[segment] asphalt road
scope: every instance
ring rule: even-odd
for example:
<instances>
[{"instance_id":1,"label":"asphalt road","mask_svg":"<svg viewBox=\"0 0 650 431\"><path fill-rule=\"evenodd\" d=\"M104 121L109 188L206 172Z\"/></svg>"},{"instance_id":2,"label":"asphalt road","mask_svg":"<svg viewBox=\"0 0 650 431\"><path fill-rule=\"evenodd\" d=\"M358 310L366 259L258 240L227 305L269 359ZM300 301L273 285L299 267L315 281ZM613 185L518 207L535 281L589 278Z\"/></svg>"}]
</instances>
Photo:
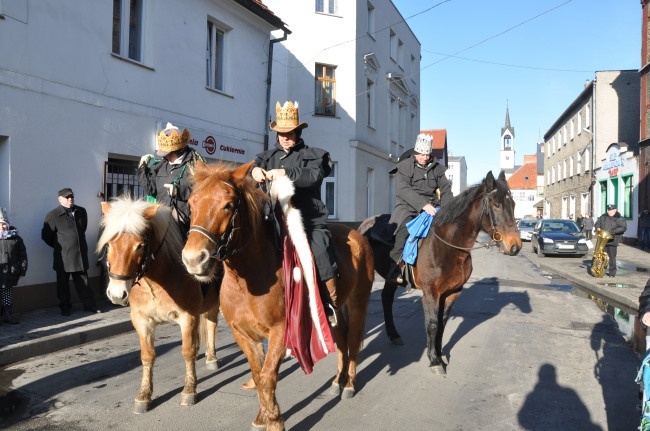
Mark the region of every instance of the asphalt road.
<instances>
[{"instance_id":1,"label":"asphalt road","mask_svg":"<svg viewBox=\"0 0 650 431\"><path fill-rule=\"evenodd\" d=\"M639 361L618 331L613 320L588 299L570 293L570 286L551 280L523 255L507 257L490 250L474 251L474 272L452 312L444 344L450 359L446 377L434 376L427 367L420 291L401 292L395 307L396 323L406 346L392 346L385 337L380 300L380 283L375 283L355 398L346 401L331 397L328 392L336 364L335 354L317 364L313 373L306 377L292 358L283 362L277 397L289 430L636 430L638 390L633 381ZM166 324L157 330L157 359L154 375L154 401L151 411L141 416L130 412L140 381L139 345L133 332L11 365L0 372L0 407L7 418L0 427L13 430L158 430L181 429L212 430L248 430L258 408L256 393L239 389L249 376L248 365L225 324L220 327L218 350L221 365L219 371L207 371L200 356L197 368L199 381L199 403L188 408L178 405L184 369L180 353L178 327Z\"/></svg>"}]
</instances>

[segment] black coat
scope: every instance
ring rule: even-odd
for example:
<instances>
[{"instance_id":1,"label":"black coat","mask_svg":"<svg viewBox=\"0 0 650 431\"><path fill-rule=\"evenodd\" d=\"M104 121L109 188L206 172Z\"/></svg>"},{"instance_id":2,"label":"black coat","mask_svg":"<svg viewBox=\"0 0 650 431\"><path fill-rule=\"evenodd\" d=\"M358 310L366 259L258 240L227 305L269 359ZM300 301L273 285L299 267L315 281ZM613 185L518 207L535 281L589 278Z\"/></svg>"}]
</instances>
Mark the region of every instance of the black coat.
<instances>
[{"instance_id":1,"label":"black coat","mask_svg":"<svg viewBox=\"0 0 650 431\"><path fill-rule=\"evenodd\" d=\"M292 199L293 203L301 212L305 229L310 230L316 227L325 227L328 215L327 206L321 201L321 186L324 178L328 176L331 170L329 153L321 149L307 146L300 138L287 154L277 143L275 148L264 152L257 155L255 162L257 166L265 170L278 169L284 169L287 177L293 181L295 189L295 193Z\"/></svg>"},{"instance_id":2,"label":"black coat","mask_svg":"<svg viewBox=\"0 0 650 431\"><path fill-rule=\"evenodd\" d=\"M621 242L623 234L627 228L626 220L625 220L618 211L612 216L610 216L606 213L605 213L599 217L594 226L596 229L600 229L608 231L614 235L614 239L609 241L607 244L609 246L617 246Z\"/></svg>"},{"instance_id":3,"label":"black coat","mask_svg":"<svg viewBox=\"0 0 650 431\"><path fill-rule=\"evenodd\" d=\"M451 185L445 175L446 168L435 161L423 168L418 165L412 156L398 162L396 171L397 179L396 201L394 210L390 220L398 228L407 217L418 215L426 204L438 205L442 206L448 204L453 197L451 190ZM441 191L439 200L437 190Z\"/></svg>"},{"instance_id":4,"label":"black coat","mask_svg":"<svg viewBox=\"0 0 650 431\"><path fill-rule=\"evenodd\" d=\"M17 234L13 236L5 239L0 239L0 276L3 286L7 281L10 286L14 286L17 284L19 277L24 276L27 270L28 264L26 249L22 238ZM9 229L15 229L13 227Z\"/></svg>"},{"instance_id":5,"label":"black coat","mask_svg":"<svg viewBox=\"0 0 650 431\"><path fill-rule=\"evenodd\" d=\"M87 271L89 267L88 260L88 248L85 235L88 222L87 212L84 208L76 205L72 207L74 215L74 219L67 214L65 207L60 205L51 211L46 215L41 234L41 237L46 244L53 248L53 269L58 272L78 272Z\"/></svg>"},{"instance_id":6,"label":"black coat","mask_svg":"<svg viewBox=\"0 0 650 431\"><path fill-rule=\"evenodd\" d=\"M647 282L645 287L639 299L639 318L641 318L645 313L650 312L650 278Z\"/></svg>"}]
</instances>

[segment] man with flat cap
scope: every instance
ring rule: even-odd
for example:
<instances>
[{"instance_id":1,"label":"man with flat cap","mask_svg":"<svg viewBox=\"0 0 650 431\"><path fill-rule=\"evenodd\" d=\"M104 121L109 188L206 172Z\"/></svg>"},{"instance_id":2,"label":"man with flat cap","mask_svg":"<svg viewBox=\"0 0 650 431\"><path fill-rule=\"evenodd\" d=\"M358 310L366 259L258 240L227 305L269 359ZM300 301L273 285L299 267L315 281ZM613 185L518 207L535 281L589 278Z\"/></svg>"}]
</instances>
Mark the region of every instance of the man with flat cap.
<instances>
[{"instance_id":1,"label":"man with flat cap","mask_svg":"<svg viewBox=\"0 0 650 431\"><path fill-rule=\"evenodd\" d=\"M70 277L72 277L77 293L83 305L84 311L99 313L93 293L89 286L87 271L89 267L88 258L88 249L85 234L88 222L87 213L83 207L75 205L73 191L69 188L64 188L58 191L58 201L60 205L46 215L41 234L43 241L49 246L53 248L53 268L56 272L57 278L57 295L62 316L70 316L72 307L69 284Z\"/></svg>"},{"instance_id":2,"label":"man with flat cap","mask_svg":"<svg viewBox=\"0 0 650 431\"><path fill-rule=\"evenodd\" d=\"M599 217L594 226L596 234L601 230L609 231L615 237L606 243L605 250L608 256L608 277L615 277L617 268L616 260L617 254L617 247L620 243L627 226L626 221L617 210L616 204L608 204L606 207L606 212Z\"/></svg>"}]
</instances>

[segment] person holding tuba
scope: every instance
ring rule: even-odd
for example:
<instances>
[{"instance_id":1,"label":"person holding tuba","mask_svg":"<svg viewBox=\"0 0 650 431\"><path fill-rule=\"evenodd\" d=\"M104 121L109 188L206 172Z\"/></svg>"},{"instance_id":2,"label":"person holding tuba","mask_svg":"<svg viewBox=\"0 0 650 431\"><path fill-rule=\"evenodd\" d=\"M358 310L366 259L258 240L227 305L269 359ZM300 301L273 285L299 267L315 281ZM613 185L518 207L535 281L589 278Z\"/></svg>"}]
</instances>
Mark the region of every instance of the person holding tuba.
<instances>
[{"instance_id":1,"label":"person holding tuba","mask_svg":"<svg viewBox=\"0 0 650 431\"><path fill-rule=\"evenodd\" d=\"M616 204L608 204L606 208L606 212L598 218L594 225L596 234L602 230L607 231L613 235L613 239L607 242L605 246L605 251L608 257L608 277L615 277L616 273L616 265L617 247L621 240L624 232L626 231L627 227L626 221L617 210Z\"/></svg>"}]
</instances>

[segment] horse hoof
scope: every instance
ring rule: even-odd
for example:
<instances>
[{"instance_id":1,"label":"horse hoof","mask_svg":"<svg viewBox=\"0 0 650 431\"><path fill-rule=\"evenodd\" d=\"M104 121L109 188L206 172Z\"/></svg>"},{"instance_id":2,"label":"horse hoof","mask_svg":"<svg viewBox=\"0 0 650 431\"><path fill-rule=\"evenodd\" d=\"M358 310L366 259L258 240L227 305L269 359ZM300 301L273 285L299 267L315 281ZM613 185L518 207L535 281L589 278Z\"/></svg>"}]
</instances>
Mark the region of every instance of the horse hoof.
<instances>
[{"instance_id":1,"label":"horse hoof","mask_svg":"<svg viewBox=\"0 0 650 431\"><path fill-rule=\"evenodd\" d=\"M338 396L341 394L341 390L339 385L337 384L332 384L331 388L330 386L329 394L334 396Z\"/></svg>"},{"instance_id":2,"label":"horse hoof","mask_svg":"<svg viewBox=\"0 0 650 431\"><path fill-rule=\"evenodd\" d=\"M267 429L266 425L257 425L254 423L252 423L251 430L252 431L264 431Z\"/></svg>"},{"instance_id":3,"label":"horse hoof","mask_svg":"<svg viewBox=\"0 0 650 431\"><path fill-rule=\"evenodd\" d=\"M143 414L147 412L149 407L149 402L147 401L135 401L134 403L132 412L135 414Z\"/></svg>"},{"instance_id":4,"label":"horse hoof","mask_svg":"<svg viewBox=\"0 0 650 431\"><path fill-rule=\"evenodd\" d=\"M355 393L354 389L350 388L344 388L341 394L341 399L350 399L354 397Z\"/></svg>"},{"instance_id":5,"label":"horse hoof","mask_svg":"<svg viewBox=\"0 0 650 431\"><path fill-rule=\"evenodd\" d=\"M393 345L397 345L401 346L405 344L404 343L401 338L401 337L397 336L399 337L391 338L390 340Z\"/></svg>"},{"instance_id":6,"label":"horse hoof","mask_svg":"<svg viewBox=\"0 0 650 431\"><path fill-rule=\"evenodd\" d=\"M217 360L213 360L211 361L206 361L206 368L209 370L218 370L218 362Z\"/></svg>"},{"instance_id":7,"label":"horse hoof","mask_svg":"<svg viewBox=\"0 0 650 431\"><path fill-rule=\"evenodd\" d=\"M446 371L443 365L435 365L429 367L431 371L434 375L446 375Z\"/></svg>"},{"instance_id":8,"label":"horse hoof","mask_svg":"<svg viewBox=\"0 0 650 431\"><path fill-rule=\"evenodd\" d=\"M185 406L194 405L196 402L196 394L181 394L181 398L180 405Z\"/></svg>"}]
</instances>

